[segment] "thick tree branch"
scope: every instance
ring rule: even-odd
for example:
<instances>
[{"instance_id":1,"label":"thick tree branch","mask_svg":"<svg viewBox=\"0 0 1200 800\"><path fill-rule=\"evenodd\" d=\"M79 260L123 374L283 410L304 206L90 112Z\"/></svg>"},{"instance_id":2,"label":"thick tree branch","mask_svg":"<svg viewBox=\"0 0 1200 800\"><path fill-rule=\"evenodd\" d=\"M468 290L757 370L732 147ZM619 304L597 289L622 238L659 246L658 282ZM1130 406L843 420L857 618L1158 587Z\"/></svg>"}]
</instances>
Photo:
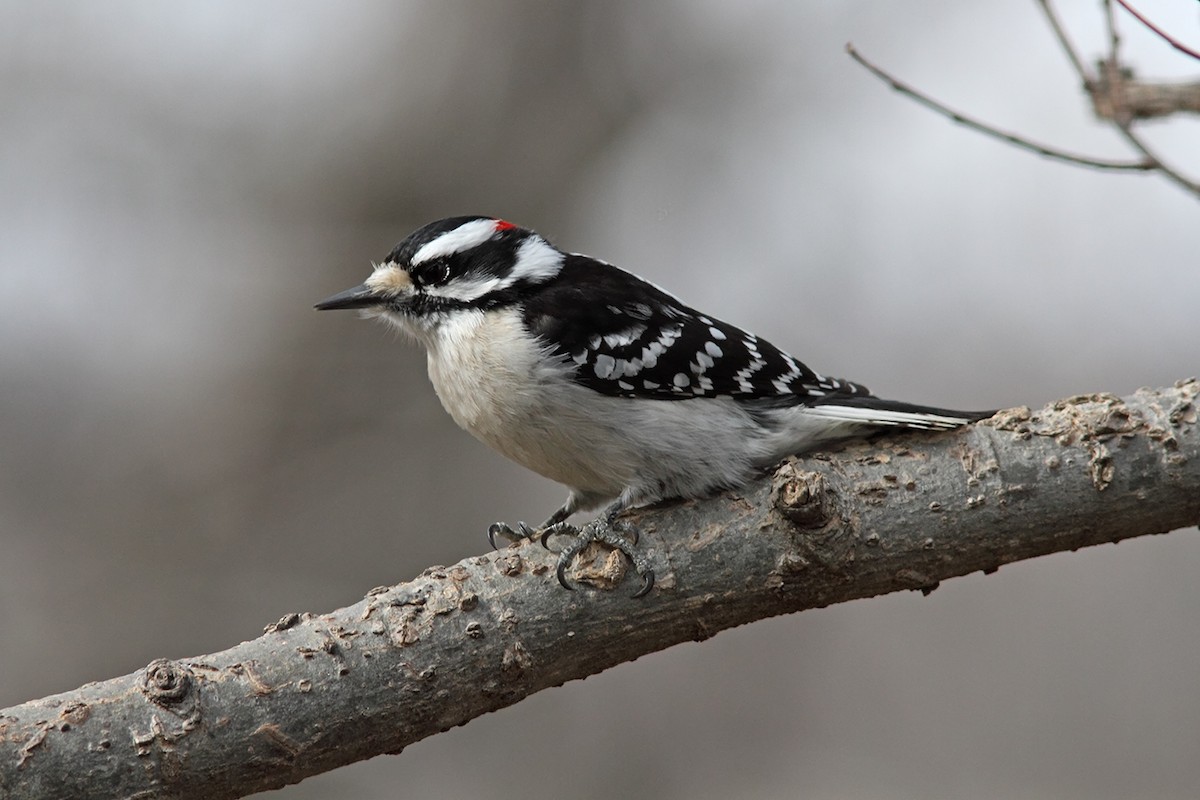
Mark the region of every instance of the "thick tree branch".
<instances>
[{"instance_id":1,"label":"thick tree branch","mask_svg":"<svg viewBox=\"0 0 1200 800\"><path fill-rule=\"evenodd\" d=\"M410 583L371 591L359 604L327 614L288 615L257 639L216 654L154 663L139 672L0 711L0 795L13 798L110 797L232 798L280 786L355 761L390 752L540 691L684 641L705 639L724 629L762 618L905 589L933 590L942 580L1044 554L1190 526L1200 520L1200 433L1196 425L1199 382L1124 397L1090 395L1063 400L1037 412L1016 408L958 432L896 436L795 460L740 493L648 510L636 517L660 580L648 598L630 600L627 580L616 590L562 591L549 570L554 557L532 543L429 570ZM607 587L623 577L624 560L602 554L576 571L575 579Z\"/></svg>"}]
</instances>

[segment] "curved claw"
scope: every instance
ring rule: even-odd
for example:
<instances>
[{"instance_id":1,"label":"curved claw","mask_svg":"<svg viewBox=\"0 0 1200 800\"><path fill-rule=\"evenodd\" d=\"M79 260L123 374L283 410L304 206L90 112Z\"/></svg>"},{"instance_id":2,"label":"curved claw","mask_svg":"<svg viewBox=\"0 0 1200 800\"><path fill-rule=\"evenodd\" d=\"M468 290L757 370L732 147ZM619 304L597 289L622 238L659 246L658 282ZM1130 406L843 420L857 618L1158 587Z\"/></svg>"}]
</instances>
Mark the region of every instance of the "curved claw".
<instances>
[{"instance_id":1,"label":"curved claw","mask_svg":"<svg viewBox=\"0 0 1200 800\"><path fill-rule=\"evenodd\" d=\"M580 530L570 523L563 522L559 522L547 526L541 531L538 537L543 548L549 550L548 541L551 536L558 534L567 534L577 536L581 534Z\"/></svg>"},{"instance_id":2,"label":"curved claw","mask_svg":"<svg viewBox=\"0 0 1200 800\"><path fill-rule=\"evenodd\" d=\"M556 565L556 575L559 582L566 590L574 591L574 587L570 585L565 576L565 571L571 564L575 556L583 550L594 538L594 530L586 527L583 531L574 530L577 538L560 552ZM560 527L556 525L549 527L543 535L543 544L548 535Z\"/></svg>"},{"instance_id":3,"label":"curved claw","mask_svg":"<svg viewBox=\"0 0 1200 800\"><path fill-rule=\"evenodd\" d=\"M647 569L642 575L643 584L639 590L634 593L631 597L635 599L642 597L649 593L653 588L655 581L655 575L653 570Z\"/></svg>"},{"instance_id":4,"label":"curved claw","mask_svg":"<svg viewBox=\"0 0 1200 800\"><path fill-rule=\"evenodd\" d=\"M538 533L525 522L518 522L516 530L504 522L495 522L488 527L487 536L489 543L493 549L498 549L496 542L497 535L507 538L514 542L524 539L534 539Z\"/></svg>"},{"instance_id":5,"label":"curved claw","mask_svg":"<svg viewBox=\"0 0 1200 800\"><path fill-rule=\"evenodd\" d=\"M487 537L489 544L493 550L498 549L495 539L497 534L501 534L504 528L508 528L502 523L494 523L488 526Z\"/></svg>"},{"instance_id":6,"label":"curved claw","mask_svg":"<svg viewBox=\"0 0 1200 800\"><path fill-rule=\"evenodd\" d=\"M559 583L566 589L570 591L574 591L574 587L570 585L565 576L565 570L569 563L569 560L560 559L556 568L556 573Z\"/></svg>"}]
</instances>

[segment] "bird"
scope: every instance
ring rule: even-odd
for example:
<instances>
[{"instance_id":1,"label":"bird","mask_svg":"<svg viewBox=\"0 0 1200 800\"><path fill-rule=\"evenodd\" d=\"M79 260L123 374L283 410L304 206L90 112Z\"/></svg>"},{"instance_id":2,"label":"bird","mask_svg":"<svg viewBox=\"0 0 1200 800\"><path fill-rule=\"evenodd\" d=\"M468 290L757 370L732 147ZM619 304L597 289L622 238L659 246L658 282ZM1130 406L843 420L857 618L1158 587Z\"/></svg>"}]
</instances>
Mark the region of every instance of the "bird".
<instances>
[{"instance_id":1,"label":"bird","mask_svg":"<svg viewBox=\"0 0 1200 800\"><path fill-rule=\"evenodd\" d=\"M536 232L499 218L473 215L444 218L414 230L377 264L363 283L315 304L317 310L358 309L363 316L383 320L426 348L429 378L444 408L459 426L509 459L569 489L567 500L540 525L493 523L487 533L494 548L496 535L513 540L569 534L574 540L559 552L555 575L568 590L565 570L588 543L603 542L627 555L643 582L634 597L650 593L656 579L650 561L637 546L637 529L617 517L626 509L672 498L698 498L742 484L791 455L887 429L946 430L991 416L991 411L956 411L877 398L862 384L822 375L761 337L695 309L654 283L599 259L562 250ZM597 518L579 528L567 522L572 514L605 506Z\"/></svg>"}]
</instances>

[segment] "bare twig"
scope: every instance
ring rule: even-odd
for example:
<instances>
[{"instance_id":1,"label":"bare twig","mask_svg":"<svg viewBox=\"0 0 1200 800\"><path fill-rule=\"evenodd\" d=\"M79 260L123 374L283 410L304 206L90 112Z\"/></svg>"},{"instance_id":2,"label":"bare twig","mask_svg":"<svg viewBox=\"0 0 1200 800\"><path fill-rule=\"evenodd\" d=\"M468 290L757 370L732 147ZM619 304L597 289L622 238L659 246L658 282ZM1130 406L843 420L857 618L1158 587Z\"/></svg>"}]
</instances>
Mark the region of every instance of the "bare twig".
<instances>
[{"instance_id":1,"label":"bare twig","mask_svg":"<svg viewBox=\"0 0 1200 800\"><path fill-rule=\"evenodd\" d=\"M1095 80L1086 67L1081 57L1068 37L1049 0L1038 0L1040 6L1062 48L1082 81L1084 89L1091 95Z\"/></svg>"},{"instance_id":2,"label":"bare twig","mask_svg":"<svg viewBox=\"0 0 1200 800\"><path fill-rule=\"evenodd\" d=\"M1105 101L1113 106L1112 120L1119 134L1163 175L1193 195L1200 197L1200 183L1188 178L1165 162L1132 128L1133 120L1124 97L1124 87L1128 78L1119 61L1120 36L1116 23L1112 0L1104 0L1105 18L1109 42L1109 56L1101 65L1102 74L1094 86L1093 103L1097 102L1098 92L1104 91Z\"/></svg>"},{"instance_id":3,"label":"bare twig","mask_svg":"<svg viewBox=\"0 0 1200 800\"><path fill-rule=\"evenodd\" d=\"M1114 7L1111 0L1103 0L1105 23L1109 41L1109 62L1115 66L1120 64L1119 50L1120 48L1120 34L1116 24Z\"/></svg>"},{"instance_id":4,"label":"bare twig","mask_svg":"<svg viewBox=\"0 0 1200 800\"><path fill-rule=\"evenodd\" d=\"M1117 171L1146 171L1155 169L1158 165L1151 161L1120 161L1097 158L1070 153L1050 146L1041 144L1019 135L1001 130L991 124L978 121L950 108L906 84L862 56L851 44L846 44L846 51L857 62L896 90L939 114L967 127L1015 146L1058 161L1096 168Z\"/></svg>"},{"instance_id":5,"label":"bare twig","mask_svg":"<svg viewBox=\"0 0 1200 800\"><path fill-rule=\"evenodd\" d=\"M1129 13L1137 19L1146 27L1156 34L1175 49L1195 59L1200 60L1200 52L1190 48L1180 42L1169 34L1158 27L1142 14L1134 8L1125 0L1116 0L1120 5Z\"/></svg>"},{"instance_id":6,"label":"bare twig","mask_svg":"<svg viewBox=\"0 0 1200 800\"><path fill-rule=\"evenodd\" d=\"M684 641L697 640L757 619L895 591L935 589L940 581L1042 555L1195 525L1200 516L1200 381L1123 397L1101 394L1068 398L1036 411L1014 408L967 428L942 434L895 436L785 463L772 476L721 497L641 511L637 521L660 581L651 594L635 601L626 589L563 591L553 577L554 556L533 543L429 569L411 583L375 589L354 606L323 614L288 614L259 638L218 653L178 660L157 659L141 671L0 711L0 797L33 800L85 797L225 800L284 785L338 766L401 748L540 691ZM624 562L599 553L577 563L575 577L608 587L622 579Z\"/></svg>"},{"instance_id":7,"label":"bare twig","mask_svg":"<svg viewBox=\"0 0 1200 800\"><path fill-rule=\"evenodd\" d=\"M1105 12L1109 46L1109 58L1099 66L1103 73L1098 76L1088 69L1078 51L1073 45L1050 0L1037 0L1055 36L1092 101L1096 114L1103 119L1111 120L1118 132L1144 159L1139 163L1159 172L1188 192L1200 197L1200 184L1188 178L1164 162L1131 128L1133 119L1164 115L1157 99L1139 103L1139 112L1135 115L1129 106L1130 82L1118 62L1120 39L1115 23L1111 0L1105 0ZM1128 10L1138 16L1124 1L1117 0ZM1189 91L1184 107L1190 107L1191 100ZM1171 93L1168 87L1158 87Z\"/></svg>"}]
</instances>

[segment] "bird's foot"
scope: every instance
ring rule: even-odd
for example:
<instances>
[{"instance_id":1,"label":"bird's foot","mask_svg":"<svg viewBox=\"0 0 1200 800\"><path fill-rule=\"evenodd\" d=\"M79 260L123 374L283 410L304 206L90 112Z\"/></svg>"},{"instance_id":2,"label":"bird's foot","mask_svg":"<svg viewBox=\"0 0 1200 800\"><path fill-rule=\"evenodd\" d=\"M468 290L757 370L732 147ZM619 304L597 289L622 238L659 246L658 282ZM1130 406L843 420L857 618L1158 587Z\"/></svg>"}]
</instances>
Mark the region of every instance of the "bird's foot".
<instances>
[{"instance_id":1,"label":"bird's foot","mask_svg":"<svg viewBox=\"0 0 1200 800\"><path fill-rule=\"evenodd\" d=\"M505 538L511 543L517 543L525 540L536 539L541 532L533 528L524 522L518 522L515 529L504 522L495 522L488 527L487 535L490 546L494 549L499 549L496 540L497 536Z\"/></svg>"},{"instance_id":2,"label":"bird's foot","mask_svg":"<svg viewBox=\"0 0 1200 800\"><path fill-rule=\"evenodd\" d=\"M638 598L647 594L654 587L655 575L648 559L636 546L639 538L638 530L632 525L603 516L580 528L564 522L548 526L539 533L543 546L547 546L548 537L555 535L568 535L574 537L573 541L560 551L556 566L556 575L561 585L570 591L574 589L567 580L565 572L576 556L593 543L603 543L627 557L642 580L642 586L631 597ZM617 582L623 574L623 570L616 576L611 576L611 570L600 571L594 577L605 582Z\"/></svg>"}]
</instances>

